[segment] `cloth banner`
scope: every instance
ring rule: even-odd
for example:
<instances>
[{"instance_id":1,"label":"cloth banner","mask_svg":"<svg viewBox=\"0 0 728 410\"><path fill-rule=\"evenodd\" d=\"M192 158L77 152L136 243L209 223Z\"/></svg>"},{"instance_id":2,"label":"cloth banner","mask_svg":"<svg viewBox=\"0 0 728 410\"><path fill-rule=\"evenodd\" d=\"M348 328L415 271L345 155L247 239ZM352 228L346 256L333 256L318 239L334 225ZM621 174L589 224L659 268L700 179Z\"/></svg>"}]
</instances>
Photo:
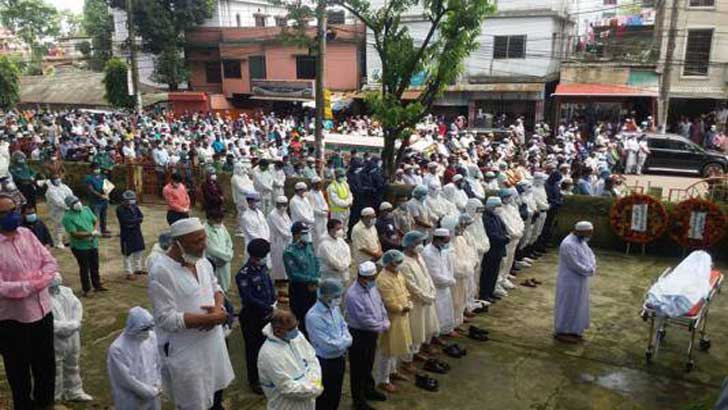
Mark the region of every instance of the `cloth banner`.
<instances>
[{"instance_id":1,"label":"cloth banner","mask_svg":"<svg viewBox=\"0 0 728 410\"><path fill-rule=\"evenodd\" d=\"M699 240L703 240L707 215L707 212L695 211L691 213L690 220L690 226L688 234L688 239Z\"/></svg>"},{"instance_id":2,"label":"cloth banner","mask_svg":"<svg viewBox=\"0 0 728 410\"><path fill-rule=\"evenodd\" d=\"M646 232L647 228L648 204L634 204L632 210L631 226L631 230L637 232Z\"/></svg>"}]
</instances>

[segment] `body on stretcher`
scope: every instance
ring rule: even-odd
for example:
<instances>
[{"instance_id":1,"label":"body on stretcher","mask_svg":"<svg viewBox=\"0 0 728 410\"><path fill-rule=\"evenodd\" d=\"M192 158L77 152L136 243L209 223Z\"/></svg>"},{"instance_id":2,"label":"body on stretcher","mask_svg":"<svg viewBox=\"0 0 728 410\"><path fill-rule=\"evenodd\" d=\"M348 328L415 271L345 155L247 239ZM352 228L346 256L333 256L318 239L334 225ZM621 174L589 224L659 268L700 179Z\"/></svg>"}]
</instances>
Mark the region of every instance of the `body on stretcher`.
<instances>
[{"instance_id":1,"label":"body on stretcher","mask_svg":"<svg viewBox=\"0 0 728 410\"><path fill-rule=\"evenodd\" d=\"M716 270L710 270L710 290L707 295L692 306L685 314L675 317L659 315L657 310L647 302L642 305L641 317L650 323L648 345L645 354L648 365L658 354L660 345L666 337L666 328L670 325L684 327L691 333L687 353L686 371L691 371L695 364L693 354L696 332L700 334L699 345L700 351L708 351L711 345L710 340L707 336L707 328L709 308L716 294L720 292L721 286L724 278L723 274ZM663 272L658 281L670 274L673 271L669 268Z\"/></svg>"}]
</instances>

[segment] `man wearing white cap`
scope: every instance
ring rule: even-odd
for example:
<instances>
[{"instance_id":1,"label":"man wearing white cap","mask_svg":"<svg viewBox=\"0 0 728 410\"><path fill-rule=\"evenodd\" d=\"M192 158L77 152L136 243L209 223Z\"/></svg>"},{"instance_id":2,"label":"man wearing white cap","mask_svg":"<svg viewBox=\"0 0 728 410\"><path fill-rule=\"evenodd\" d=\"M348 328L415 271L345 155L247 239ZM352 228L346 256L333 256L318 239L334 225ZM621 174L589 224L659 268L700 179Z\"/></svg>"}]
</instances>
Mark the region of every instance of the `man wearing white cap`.
<instances>
[{"instance_id":1,"label":"man wearing white cap","mask_svg":"<svg viewBox=\"0 0 728 410\"><path fill-rule=\"evenodd\" d=\"M294 185L295 194L290 200L289 205L291 216L291 220L293 223L297 222L301 222L310 227L314 226L315 221L313 208L310 203L306 198L307 186L305 182L299 182Z\"/></svg>"},{"instance_id":2,"label":"man wearing white cap","mask_svg":"<svg viewBox=\"0 0 728 410\"><path fill-rule=\"evenodd\" d=\"M276 200L276 208L267 216L267 222L270 232L270 276L275 281L282 281L286 279L286 275L285 268L282 257L287 246L291 243L292 237L291 230L292 222L287 212L288 206L288 199L284 196L279 196Z\"/></svg>"},{"instance_id":3,"label":"man wearing white cap","mask_svg":"<svg viewBox=\"0 0 728 410\"><path fill-rule=\"evenodd\" d=\"M557 280L554 319L555 337L559 341L567 343L579 343L582 339L583 333L589 326L590 319L589 302L589 278L596 273L596 264L595 255L588 245L593 232L593 225L589 222L583 221L576 224L573 231L562 241L559 251L559 271Z\"/></svg>"},{"instance_id":4,"label":"man wearing white cap","mask_svg":"<svg viewBox=\"0 0 728 410\"><path fill-rule=\"evenodd\" d=\"M351 251L349 246L345 240L344 226L341 220L331 219L327 223L327 233L322 239L319 246L316 250L316 255L320 261L322 277L325 278L333 277L338 279L345 284L349 284L349 271L351 263Z\"/></svg>"},{"instance_id":5,"label":"man wearing white cap","mask_svg":"<svg viewBox=\"0 0 728 410\"><path fill-rule=\"evenodd\" d=\"M262 202L261 207L264 214L267 214L272 208L273 198L272 197L274 189L274 174L270 167L267 159L261 159L253 170L253 181L255 190L260 194L260 199Z\"/></svg>"},{"instance_id":6,"label":"man wearing white cap","mask_svg":"<svg viewBox=\"0 0 728 410\"><path fill-rule=\"evenodd\" d=\"M253 183L248 176L247 172L242 163L238 162L234 164L233 175L231 178L231 187L232 199L236 207L238 217L237 236L243 236L243 230L241 217L247 208L247 204L246 193L254 191Z\"/></svg>"},{"instance_id":7,"label":"man wearing white cap","mask_svg":"<svg viewBox=\"0 0 728 410\"><path fill-rule=\"evenodd\" d=\"M427 167L428 171L426 175L423 176L422 181L422 185L427 187L432 181L436 181L439 185L440 181L440 177L438 175L438 168L439 166L437 162L431 161L433 162L429 162Z\"/></svg>"},{"instance_id":8,"label":"man wearing white cap","mask_svg":"<svg viewBox=\"0 0 728 410\"><path fill-rule=\"evenodd\" d=\"M270 240L270 230L263 210L259 209L260 201L260 195L256 192L250 192L246 194L246 199L248 203L248 208L243 214L241 218L244 238L246 243L250 243L253 239L260 238L267 240Z\"/></svg>"},{"instance_id":9,"label":"man wearing white cap","mask_svg":"<svg viewBox=\"0 0 728 410\"><path fill-rule=\"evenodd\" d=\"M227 321L227 315L223 305L224 296L215 276L212 265L203 257L206 246L206 235L204 227L198 218L186 218L173 223L170 228L173 244L165 255L160 256L153 266L150 275L149 292L162 359L162 371L165 390L171 395L177 409L202 410L221 408L222 392L235 378L225 343L225 339L221 325Z\"/></svg>"},{"instance_id":10,"label":"man wearing white cap","mask_svg":"<svg viewBox=\"0 0 728 410\"><path fill-rule=\"evenodd\" d=\"M382 248L379 240L377 231L375 226L376 214L373 208L368 207L361 210L361 218L353 228L351 237L352 239L351 247L352 251L352 258L355 264L359 265L364 262L379 259L382 255Z\"/></svg>"},{"instance_id":11,"label":"man wearing white cap","mask_svg":"<svg viewBox=\"0 0 728 410\"><path fill-rule=\"evenodd\" d=\"M308 194L307 199L313 211L314 217L314 223L312 229L314 249L317 249L323 237L326 235L327 231L326 225L329 217L329 207L326 199L321 189L322 179L315 175L311 180L311 188Z\"/></svg>"},{"instance_id":12,"label":"man wearing white cap","mask_svg":"<svg viewBox=\"0 0 728 410\"><path fill-rule=\"evenodd\" d=\"M451 289L456 283L454 276L454 265L453 254L450 248L450 233L448 229L439 228L434 231L432 242L426 246L422 253L423 258L428 271L431 276L436 289L436 307L438 319L440 326L440 335L450 335L454 330L455 324L453 300Z\"/></svg>"}]
</instances>

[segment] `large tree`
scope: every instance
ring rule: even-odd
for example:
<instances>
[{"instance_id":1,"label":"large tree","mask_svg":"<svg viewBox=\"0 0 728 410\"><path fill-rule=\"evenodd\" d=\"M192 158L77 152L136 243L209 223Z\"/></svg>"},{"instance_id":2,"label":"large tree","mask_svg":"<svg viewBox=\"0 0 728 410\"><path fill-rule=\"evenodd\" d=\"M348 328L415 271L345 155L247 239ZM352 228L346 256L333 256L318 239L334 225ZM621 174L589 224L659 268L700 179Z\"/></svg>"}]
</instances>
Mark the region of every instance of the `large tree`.
<instances>
[{"instance_id":1,"label":"large tree","mask_svg":"<svg viewBox=\"0 0 728 410\"><path fill-rule=\"evenodd\" d=\"M104 68L106 63L112 57L112 47L113 19L109 12L108 5L106 0L84 0L82 28L87 35L92 38L90 47L84 47L86 56L90 58L89 66L96 71L100 71Z\"/></svg>"},{"instance_id":2,"label":"large tree","mask_svg":"<svg viewBox=\"0 0 728 410\"><path fill-rule=\"evenodd\" d=\"M0 0L0 22L5 27L9 29L28 45L33 50L35 50L40 40L45 37L58 35L60 31L60 15L57 9L43 0Z\"/></svg>"},{"instance_id":3,"label":"large tree","mask_svg":"<svg viewBox=\"0 0 728 410\"><path fill-rule=\"evenodd\" d=\"M316 0L328 2L328 6L342 7L358 18L369 30L367 43L371 42L381 62L378 91L368 93L366 100L373 115L383 126L385 144L382 154L386 174L391 176L409 144L410 136L416 124L429 113L434 101L448 85L455 83L462 70L464 59L478 47L477 39L485 17L495 10L494 0L388 0L379 8L373 8L367 0ZM294 33L309 24L314 15L313 9L301 0L270 0L275 3L282 1L287 4L291 17L296 20ZM422 85L417 87L417 97L412 100L403 100L404 92L411 88L411 82L414 76L424 78ZM410 24L416 24L423 36L415 38L410 30ZM396 141L401 141L400 148L396 149Z\"/></svg>"},{"instance_id":4,"label":"large tree","mask_svg":"<svg viewBox=\"0 0 728 410\"><path fill-rule=\"evenodd\" d=\"M133 96L129 95L128 82L128 67L124 61L118 58L114 57L109 59L105 66L104 71L105 98L112 106L122 108L130 108L134 106L135 101Z\"/></svg>"},{"instance_id":5,"label":"large tree","mask_svg":"<svg viewBox=\"0 0 728 410\"><path fill-rule=\"evenodd\" d=\"M0 56L0 109L7 110L13 108L19 100L19 83L20 71L12 60L7 56Z\"/></svg>"},{"instance_id":6,"label":"large tree","mask_svg":"<svg viewBox=\"0 0 728 410\"><path fill-rule=\"evenodd\" d=\"M171 90L176 90L179 84L187 79L188 75L182 55L185 43L184 33L200 25L207 19L211 17L215 4L215 0L126 0L133 1L134 22L137 32L141 35L143 49L156 55L155 62L155 77L167 83Z\"/></svg>"}]
</instances>

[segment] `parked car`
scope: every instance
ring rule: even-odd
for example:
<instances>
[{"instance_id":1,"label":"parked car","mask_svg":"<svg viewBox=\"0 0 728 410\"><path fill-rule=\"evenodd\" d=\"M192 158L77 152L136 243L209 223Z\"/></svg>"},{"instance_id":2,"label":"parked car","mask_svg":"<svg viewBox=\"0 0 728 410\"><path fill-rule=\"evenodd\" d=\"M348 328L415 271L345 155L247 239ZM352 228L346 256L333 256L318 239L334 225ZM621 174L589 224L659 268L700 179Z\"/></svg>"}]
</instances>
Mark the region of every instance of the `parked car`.
<instances>
[{"instance_id":1,"label":"parked car","mask_svg":"<svg viewBox=\"0 0 728 410\"><path fill-rule=\"evenodd\" d=\"M664 171L696 173L704 177L708 177L728 171L728 155L718 151L706 149L679 135L673 134L647 134L648 145L651 152L647 159L645 166L645 171Z\"/></svg>"}]
</instances>

